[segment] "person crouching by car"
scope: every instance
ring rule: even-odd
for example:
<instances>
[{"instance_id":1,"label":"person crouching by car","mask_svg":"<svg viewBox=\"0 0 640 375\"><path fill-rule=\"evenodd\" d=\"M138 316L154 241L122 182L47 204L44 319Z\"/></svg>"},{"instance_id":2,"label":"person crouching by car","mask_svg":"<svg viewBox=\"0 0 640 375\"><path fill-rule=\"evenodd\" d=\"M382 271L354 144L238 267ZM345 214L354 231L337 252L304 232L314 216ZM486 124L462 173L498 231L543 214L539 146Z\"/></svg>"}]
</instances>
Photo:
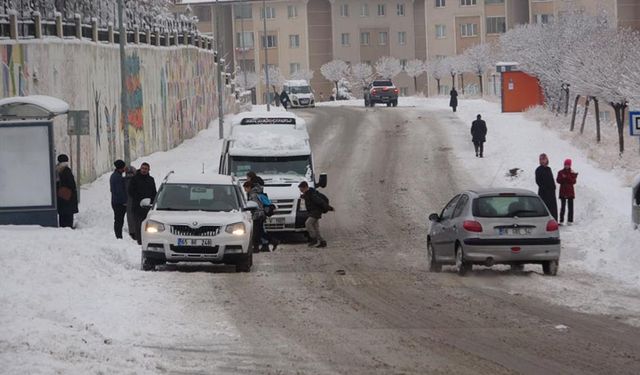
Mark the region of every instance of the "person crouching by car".
<instances>
[{"instance_id":1,"label":"person crouching by car","mask_svg":"<svg viewBox=\"0 0 640 375\"><path fill-rule=\"evenodd\" d=\"M298 186L301 193L302 193L301 198L304 199L308 215L305 225L306 229L309 234L309 241L308 246L311 247L315 246L321 248L326 247L327 243L322 236L320 232L319 220L321 219L323 213L334 210L329 204L328 198L313 188L309 188L307 181L302 181Z\"/></svg>"}]
</instances>

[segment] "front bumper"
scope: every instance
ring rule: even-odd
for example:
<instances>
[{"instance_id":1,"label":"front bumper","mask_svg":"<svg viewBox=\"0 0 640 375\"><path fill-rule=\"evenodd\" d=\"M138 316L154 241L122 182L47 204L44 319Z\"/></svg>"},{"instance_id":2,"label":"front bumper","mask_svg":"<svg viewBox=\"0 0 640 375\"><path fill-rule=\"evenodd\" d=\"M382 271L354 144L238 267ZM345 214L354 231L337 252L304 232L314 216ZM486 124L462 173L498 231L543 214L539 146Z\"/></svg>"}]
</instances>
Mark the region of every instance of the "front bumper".
<instances>
[{"instance_id":1,"label":"front bumper","mask_svg":"<svg viewBox=\"0 0 640 375\"><path fill-rule=\"evenodd\" d=\"M528 239L484 239L470 238L464 240L464 252L465 260L470 262L483 264L490 263L539 263L552 260L559 260L561 251L560 239L556 238Z\"/></svg>"},{"instance_id":2,"label":"front bumper","mask_svg":"<svg viewBox=\"0 0 640 375\"><path fill-rule=\"evenodd\" d=\"M213 237L212 242L212 246L177 246L177 237L157 235L148 235L143 240L142 249L143 255L148 258L172 262L203 262L226 263L247 255L249 251L249 236L243 236L239 238L235 238L230 235L219 235L226 238L219 238ZM203 237L191 237L194 239L203 239Z\"/></svg>"},{"instance_id":3,"label":"front bumper","mask_svg":"<svg viewBox=\"0 0 640 375\"><path fill-rule=\"evenodd\" d=\"M312 99L298 99L294 100L291 100L291 106L294 107L314 107L315 105L315 101Z\"/></svg>"},{"instance_id":4,"label":"front bumper","mask_svg":"<svg viewBox=\"0 0 640 375\"><path fill-rule=\"evenodd\" d=\"M385 103L392 102L396 101L398 98L397 96L387 95L374 95L376 96L371 96L370 101Z\"/></svg>"},{"instance_id":5,"label":"front bumper","mask_svg":"<svg viewBox=\"0 0 640 375\"><path fill-rule=\"evenodd\" d=\"M306 231L305 226L306 219L308 218L308 211L296 211L296 214L279 215L275 215L265 220L265 228L267 232L302 232Z\"/></svg>"}]
</instances>

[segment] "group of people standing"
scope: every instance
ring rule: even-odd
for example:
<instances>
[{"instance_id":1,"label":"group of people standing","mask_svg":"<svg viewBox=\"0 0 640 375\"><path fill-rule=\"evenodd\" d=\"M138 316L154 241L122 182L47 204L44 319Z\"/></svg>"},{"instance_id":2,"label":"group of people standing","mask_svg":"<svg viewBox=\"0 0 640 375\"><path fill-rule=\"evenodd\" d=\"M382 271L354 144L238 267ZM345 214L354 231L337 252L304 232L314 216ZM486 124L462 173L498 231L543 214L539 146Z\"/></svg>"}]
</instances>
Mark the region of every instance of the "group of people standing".
<instances>
[{"instance_id":1,"label":"group of people standing","mask_svg":"<svg viewBox=\"0 0 640 375\"><path fill-rule=\"evenodd\" d=\"M564 224L565 213L567 213L567 223L572 226L574 219L574 206L575 192L574 185L576 184L578 173L572 169L572 159L565 159L563 169L559 170L555 179L552 171L549 166L549 160L547 154L543 153L539 155L539 166L536 170L535 175L538 188L538 194L545 203L554 219L561 224ZM558 211L556 197L556 182L560 185L558 197L561 203L560 213L558 217Z\"/></svg>"}]
</instances>

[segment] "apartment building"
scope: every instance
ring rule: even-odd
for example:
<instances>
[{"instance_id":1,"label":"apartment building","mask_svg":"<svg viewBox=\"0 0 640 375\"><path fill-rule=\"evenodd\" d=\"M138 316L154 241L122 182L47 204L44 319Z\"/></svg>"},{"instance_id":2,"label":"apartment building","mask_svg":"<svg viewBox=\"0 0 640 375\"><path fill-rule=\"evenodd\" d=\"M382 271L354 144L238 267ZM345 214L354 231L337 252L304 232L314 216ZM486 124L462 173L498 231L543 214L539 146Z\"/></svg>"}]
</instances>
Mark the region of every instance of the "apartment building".
<instances>
[{"instance_id":1,"label":"apartment building","mask_svg":"<svg viewBox=\"0 0 640 375\"><path fill-rule=\"evenodd\" d=\"M640 1L636 0L530 0L530 23L551 23L561 13L571 7L577 9L581 9L592 14L597 14L601 12L605 12L610 16L612 21L619 27L628 27L640 30Z\"/></svg>"}]
</instances>

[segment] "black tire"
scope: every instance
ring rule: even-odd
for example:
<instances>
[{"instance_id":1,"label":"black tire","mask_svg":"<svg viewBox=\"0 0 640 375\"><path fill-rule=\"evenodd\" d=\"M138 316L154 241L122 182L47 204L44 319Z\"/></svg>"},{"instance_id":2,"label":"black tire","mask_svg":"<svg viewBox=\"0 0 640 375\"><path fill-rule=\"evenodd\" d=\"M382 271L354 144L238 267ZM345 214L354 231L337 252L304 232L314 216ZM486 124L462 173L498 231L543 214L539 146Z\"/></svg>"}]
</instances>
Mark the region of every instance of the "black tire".
<instances>
[{"instance_id":1,"label":"black tire","mask_svg":"<svg viewBox=\"0 0 640 375\"><path fill-rule=\"evenodd\" d=\"M559 262L557 260L553 260L551 261L546 261L542 263L543 271L544 274L550 276L556 276L558 271L559 266Z\"/></svg>"},{"instance_id":2,"label":"black tire","mask_svg":"<svg viewBox=\"0 0 640 375\"><path fill-rule=\"evenodd\" d=\"M398 100L394 100L392 103L392 105L393 107L397 107L398 103Z\"/></svg>"},{"instance_id":3,"label":"black tire","mask_svg":"<svg viewBox=\"0 0 640 375\"><path fill-rule=\"evenodd\" d=\"M458 275L463 276L465 276L468 272L472 270L472 264L466 261L465 262L464 252L461 246L457 244L456 249L456 263L457 271Z\"/></svg>"},{"instance_id":4,"label":"black tire","mask_svg":"<svg viewBox=\"0 0 640 375\"><path fill-rule=\"evenodd\" d=\"M429 266L429 271L438 273L441 272L442 268L442 264L438 263L434 252L433 247L430 241L428 241L427 246L427 259Z\"/></svg>"},{"instance_id":5,"label":"black tire","mask_svg":"<svg viewBox=\"0 0 640 375\"><path fill-rule=\"evenodd\" d=\"M376 101L370 100L369 103L370 107L374 107L376 103L374 102Z\"/></svg>"},{"instance_id":6,"label":"black tire","mask_svg":"<svg viewBox=\"0 0 640 375\"><path fill-rule=\"evenodd\" d=\"M511 264L510 267L511 271L514 272L523 272L524 270L524 264Z\"/></svg>"},{"instance_id":7,"label":"black tire","mask_svg":"<svg viewBox=\"0 0 640 375\"><path fill-rule=\"evenodd\" d=\"M388 102L386 103L387 107L391 107L392 103L390 102Z\"/></svg>"},{"instance_id":8,"label":"black tire","mask_svg":"<svg viewBox=\"0 0 640 375\"><path fill-rule=\"evenodd\" d=\"M364 101L364 105L365 107L369 107L369 105L370 105L368 100L365 99Z\"/></svg>"},{"instance_id":9,"label":"black tire","mask_svg":"<svg viewBox=\"0 0 640 375\"><path fill-rule=\"evenodd\" d=\"M252 265L252 258L253 252L250 250L248 254L236 263L236 272L250 272Z\"/></svg>"},{"instance_id":10,"label":"black tire","mask_svg":"<svg viewBox=\"0 0 640 375\"><path fill-rule=\"evenodd\" d=\"M148 258L143 255L142 254L141 261L141 269L144 271L155 271L156 265L156 264L153 260Z\"/></svg>"}]
</instances>

